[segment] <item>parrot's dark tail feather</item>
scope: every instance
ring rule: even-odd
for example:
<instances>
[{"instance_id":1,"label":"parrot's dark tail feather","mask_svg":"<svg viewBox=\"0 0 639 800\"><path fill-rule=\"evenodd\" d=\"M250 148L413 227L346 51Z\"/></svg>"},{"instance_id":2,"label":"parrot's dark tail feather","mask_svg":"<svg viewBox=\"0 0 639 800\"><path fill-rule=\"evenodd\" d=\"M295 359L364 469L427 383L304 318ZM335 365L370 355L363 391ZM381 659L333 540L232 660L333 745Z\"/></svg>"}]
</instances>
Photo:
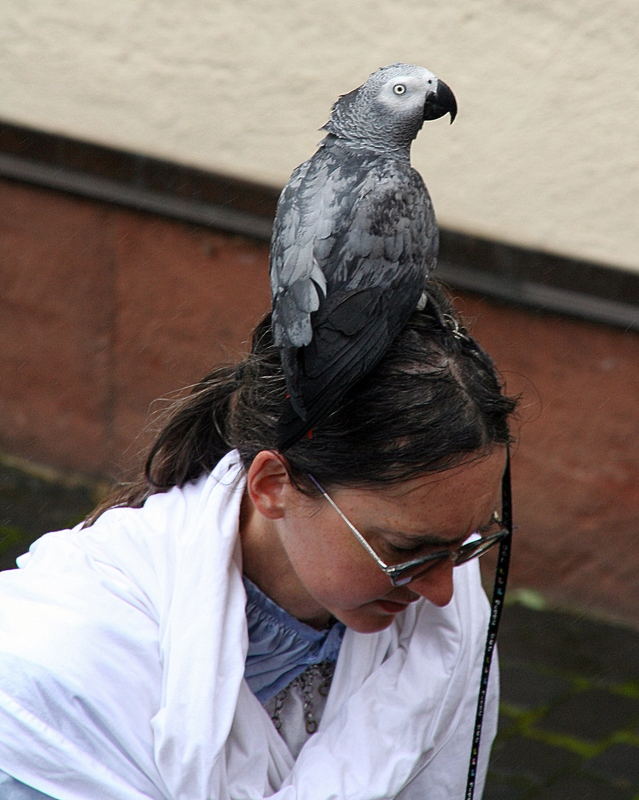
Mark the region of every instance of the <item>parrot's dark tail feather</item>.
<instances>
[{"instance_id":1,"label":"parrot's dark tail feather","mask_svg":"<svg viewBox=\"0 0 639 800\"><path fill-rule=\"evenodd\" d=\"M370 337L367 341L366 351L362 352L360 340L358 347L352 347L341 353L338 361L332 363L331 369L319 374L311 380L306 380L304 386L304 405L306 413L304 418L297 414L290 397L282 411L278 426L278 449L285 450L306 435L312 435L312 429L320 423L341 404L347 392L368 374L382 358L391 341L383 327L379 325L380 335Z\"/></svg>"},{"instance_id":2,"label":"parrot's dark tail feather","mask_svg":"<svg viewBox=\"0 0 639 800\"><path fill-rule=\"evenodd\" d=\"M412 292L404 292L401 303L396 294L390 295L378 287L352 290L335 294L326 301L315 318L313 338L310 344L290 354L282 354L282 362L290 395L282 410L279 422L278 447L284 450L316 427L341 405L347 393L377 365L414 310L422 288L417 284Z\"/></svg>"},{"instance_id":3,"label":"parrot's dark tail feather","mask_svg":"<svg viewBox=\"0 0 639 800\"><path fill-rule=\"evenodd\" d=\"M280 352L282 367L286 382L288 392L287 399L295 416L305 425L307 414L299 382L299 376L300 372L298 362L300 356L298 348L282 348Z\"/></svg>"},{"instance_id":4,"label":"parrot's dark tail feather","mask_svg":"<svg viewBox=\"0 0 639 800\"><path fill-rule=\"evenodd\" d=\"M330 375L326 374L321 375L305 386L305 400L306 416L303 420L295 411L290 401L286 404L280 417L278 428L278 449L284 450L306 435L311 435L314 427L320 425L327 416L341 404L347 392L359 382L380 360L390 343L387 336L381 336L375 340L368 342L369 347L364 355L359 349L343 354L338 365L334 363Z\"/></svg>"},{"instance_id":5,"label":"parrot's dark tail feather","mask_svg":"<svg viewBox=\"0 0 639 800\"><path fill-rule=\"evenodd\" d=\"M281 416L278 425L278 450L284 451L293 445L311 431L312 427L305 421L300 418L291 407L285 410Z\"/></svg>"}]
</instances>

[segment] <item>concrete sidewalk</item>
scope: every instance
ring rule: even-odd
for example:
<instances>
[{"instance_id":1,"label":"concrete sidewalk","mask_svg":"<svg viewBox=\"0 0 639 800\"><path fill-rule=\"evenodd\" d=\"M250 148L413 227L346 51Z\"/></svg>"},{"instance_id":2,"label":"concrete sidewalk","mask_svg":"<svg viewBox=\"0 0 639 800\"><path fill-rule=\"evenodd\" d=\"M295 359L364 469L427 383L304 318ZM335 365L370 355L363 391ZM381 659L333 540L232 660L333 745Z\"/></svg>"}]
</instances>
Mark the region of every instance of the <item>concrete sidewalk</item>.
<instances>
[{"instance_id":1,"label":"concrete sidewalk","mask_svg":"<svg viewBox=\"0 0 639 800\"><path fill-rule=\"evenodd\" d=\"M515 602L504 609L499 640L502 680L502 701L500 729L494 748L484 800L639 800L639 632L581 616L548 610L537 611ZM15 566L15 557L27 549L30 541L46 531L67 527L81 519L96 502L95 488L78 483L65 484L0 463L0 569Z\"/></svg>"}]
</instances>

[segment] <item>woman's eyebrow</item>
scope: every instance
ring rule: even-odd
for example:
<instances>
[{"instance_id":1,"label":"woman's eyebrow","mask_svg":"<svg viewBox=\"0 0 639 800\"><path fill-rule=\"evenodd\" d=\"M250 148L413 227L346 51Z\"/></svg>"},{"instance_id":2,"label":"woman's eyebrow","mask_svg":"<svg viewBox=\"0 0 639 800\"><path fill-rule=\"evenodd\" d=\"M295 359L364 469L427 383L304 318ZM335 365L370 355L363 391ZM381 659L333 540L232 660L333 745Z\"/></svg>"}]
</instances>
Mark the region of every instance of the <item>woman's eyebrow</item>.
<instances>
[{"instance_id":1,"label":"woman's eyebrow","mask_svg":"<svg viewBox=\"0 0 639 800\"><path fill-rule=\"evenodd\" d=\"M371 533L379 534L402 540L402 542L412 547L428 546L433 547L441 547L445 548L463 542L468 536L468 534L449 539L433 534L413 534L395 530L373 527Z\"/></svg>"},{"instance_id":2,"label":"woman's eyebrow","mask_svg":"<svg viewBox=\"0 0 639 800\"><path fill-rule=\"evenodd\" d=\"M491 528L494 523L494 511L484 524L477 527L472 531L451 539L444 538L435 534L422 534L410 533L378 527L371 527L370 532L378 535L389 536L395 539L401 539L403 544L413 547L442 547L444 548L464 542L468 537L474 533L482 533Z\"/></svg>"}]
</instances>

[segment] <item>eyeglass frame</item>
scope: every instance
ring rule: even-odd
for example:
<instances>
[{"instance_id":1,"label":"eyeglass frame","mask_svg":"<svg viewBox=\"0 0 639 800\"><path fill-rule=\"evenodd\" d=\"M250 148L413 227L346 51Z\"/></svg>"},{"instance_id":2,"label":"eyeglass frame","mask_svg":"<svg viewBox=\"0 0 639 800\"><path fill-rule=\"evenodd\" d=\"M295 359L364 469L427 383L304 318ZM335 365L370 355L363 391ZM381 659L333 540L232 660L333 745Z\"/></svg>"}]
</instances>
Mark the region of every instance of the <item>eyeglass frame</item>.
<instances>
[{"instance_id":1,"label":"eyeglass frame","mask_svg":"<svg viewBox=\"0 0 639 800\"><path fill-rule=\"evenodd\" d=\"M484 554L495 545L511 535L512 531L508 525L504 525L504 521L494 511L492 520L499 524L505 526L495 533L467 542L454 549L439 551L395 565L388 565L380 557L365 538L339 507L318 481L311 473L306 473L309 479L324 498L336 512L354 535L360 544L376 562L378 566L387 576L394 587L405 586L415 579L424 575L425 572L402 577L402 573L433 561L450 560L454 566L458 566ZM502 504L504 508L511 501L504 496L508 484L503 480L502 485ZM473 553L467 557L463 558L466 553Z\"/></svg>"}]
</instances>

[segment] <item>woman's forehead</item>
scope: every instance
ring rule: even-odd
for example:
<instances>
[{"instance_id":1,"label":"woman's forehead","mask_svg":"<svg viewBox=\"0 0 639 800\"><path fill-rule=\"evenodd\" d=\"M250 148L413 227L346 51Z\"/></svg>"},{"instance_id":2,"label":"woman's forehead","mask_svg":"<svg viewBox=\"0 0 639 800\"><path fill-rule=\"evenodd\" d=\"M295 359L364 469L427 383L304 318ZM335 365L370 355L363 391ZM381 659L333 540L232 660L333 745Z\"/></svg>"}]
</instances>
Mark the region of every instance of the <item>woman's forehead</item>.
<instances>
[{"instance_id":1,"label":"woman's forehead","mask_svg":"<svg viewBox=\"0 0 639 800\"><path fill-rule=\"evenodd\" d=\"M396 525L399 517L405 519L404 526L417 529L428 520L440 522L448 521L454 526L465 524L483 524L493 511L501 506L501 484L506 458L505 448L499 447L484 456L438 473L430 473L401 483L366 489L343 489L334 495L364 517L378 517L380 522L386 517Z\"/></svg>"},{"instance_id":2,"label":"woman's forehead","mask_svg":"<svg viewBox=\"0 0 639 800\"><path fill-rule=\"evenodd\" d=\"M458 494L462 488L475 489L482 494L487 491L500 490L502 478L506 462L506 448L499 446L486 453L478 454L455 466L438 472L430 472L408 480L375 488L371 492L390 499L409 500L414 494Z\"/></svg>"}]
</instances>

